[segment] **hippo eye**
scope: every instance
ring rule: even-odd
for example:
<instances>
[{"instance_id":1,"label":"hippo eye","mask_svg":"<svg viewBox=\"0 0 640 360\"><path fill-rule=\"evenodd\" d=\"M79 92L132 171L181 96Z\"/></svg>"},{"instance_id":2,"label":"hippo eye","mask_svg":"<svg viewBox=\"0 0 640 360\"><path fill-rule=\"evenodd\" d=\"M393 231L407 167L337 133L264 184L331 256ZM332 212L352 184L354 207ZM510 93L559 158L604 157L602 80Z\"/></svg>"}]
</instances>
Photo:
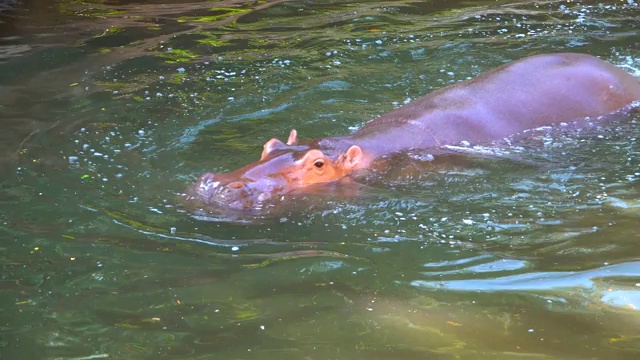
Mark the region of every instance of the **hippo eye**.
<instances>
[{"instance_id":1,"label":"hippo eye","mask_svg":"<svg viewBox=\"0 0 640 360\"><path fill-rule=\"evenodd\" d=\"M323 168L324 165L324 161L320 160L317 160L314 162L314 166L319 169Z\"/></svg>"}]
</instances>

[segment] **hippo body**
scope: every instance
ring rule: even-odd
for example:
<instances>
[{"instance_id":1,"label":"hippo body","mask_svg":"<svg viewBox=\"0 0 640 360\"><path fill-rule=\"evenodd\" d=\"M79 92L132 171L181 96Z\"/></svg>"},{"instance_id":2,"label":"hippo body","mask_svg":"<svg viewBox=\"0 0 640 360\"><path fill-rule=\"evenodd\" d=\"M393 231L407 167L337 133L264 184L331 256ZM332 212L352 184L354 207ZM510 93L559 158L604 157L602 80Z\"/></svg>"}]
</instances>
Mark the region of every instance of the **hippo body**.
<instances>
[{"instance_id":1,"label":"hippo body","mask_svg":"<svg viewBox=\"0 0 640 360\"><path fill-rule=\"evenodd\" d=\"M437 151L446 145L456 145L464 142L472 145L491 142L534 128L606 115L616 111L640 99L640 81L621 69L590 55L564 53L533 56L501 66L479 77L434 91L375 119L350 135L315 140L305 144L298 144L296 131L292 130L287 143L272 138L265 144L260 160L229 173L223 174L204 173L187 192L187 198L209 205L238 209L260 209L272 199L317 184L348 178L355 171L369 168L375 160L387 155L412 149L424 149Z\"/></svg>"}]
</instances>

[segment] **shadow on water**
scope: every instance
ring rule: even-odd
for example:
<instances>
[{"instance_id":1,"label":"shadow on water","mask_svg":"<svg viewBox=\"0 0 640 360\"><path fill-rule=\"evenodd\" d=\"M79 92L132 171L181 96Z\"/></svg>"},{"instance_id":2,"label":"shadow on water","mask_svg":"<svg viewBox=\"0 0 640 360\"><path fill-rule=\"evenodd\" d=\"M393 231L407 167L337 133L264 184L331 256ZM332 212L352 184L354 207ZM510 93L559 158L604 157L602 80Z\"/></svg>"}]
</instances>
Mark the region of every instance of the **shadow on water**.
<instances>
[{"instance_id":1,"label":"shadow on water","mask_svg":"<svg viewBox=\"0 0 640 360\"><path fill-rule=\"evenodd\" d=\"M157 359L205 358L352 359L636 359L640 272L638 242L639 119L637 110L603 123L538 130L521 139L475 148L454 147L446 157L413 152L386 159L395 166L360 180L352 187L319 187L310 194L293 194L267 214L192 213L179 200L186 187L205 171L226 172L257 159L265 142L296 128L303 140L352 132L373 118L434 89L473 77L505 62L544 52L577 51L599 56L638 75L640 57L636 27L640 10L636 2L503 1L348 2L344 1L189 2L69 1L3 2L0 6L0 151L0 268L0 312L4 315L0 335L1 358L87 359L106 358Z\"/></svg>"}]
</instances>

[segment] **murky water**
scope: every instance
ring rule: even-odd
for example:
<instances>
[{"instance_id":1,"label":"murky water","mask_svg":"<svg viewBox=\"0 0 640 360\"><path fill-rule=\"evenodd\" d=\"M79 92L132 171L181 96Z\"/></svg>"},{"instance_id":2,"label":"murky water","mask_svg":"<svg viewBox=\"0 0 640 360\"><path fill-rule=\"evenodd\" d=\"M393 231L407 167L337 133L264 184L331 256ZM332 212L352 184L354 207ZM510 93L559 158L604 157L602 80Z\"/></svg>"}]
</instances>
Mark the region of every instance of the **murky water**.
<instances>
[{"instance_id":1,"label":"murky water","mask_svg":"<svg viewBox=\"0 0 640 360\"><path fill-rule=\"evenodd\" d=\"M0 4L0 98L1 208L0 353L2 359L251 359L637 359L640 355L640 131L638 111L581 129L543 129L524 140L482 148L495 156L461 155L463 162L369 182L362 197L316 195L300 199L275 215L241 221L207 221L184 210L176 198L203 171L228 171L258 158L263 143L272 137L284 138L294 126L302 139L349 133L369 120L431 90L475 76L505 62L538 53L566 51L591 53L637 74L640 68L639 5L635 1L486 1L362 2L321 1L211 2L8 2Z\"/></svg>"}]
</instances>

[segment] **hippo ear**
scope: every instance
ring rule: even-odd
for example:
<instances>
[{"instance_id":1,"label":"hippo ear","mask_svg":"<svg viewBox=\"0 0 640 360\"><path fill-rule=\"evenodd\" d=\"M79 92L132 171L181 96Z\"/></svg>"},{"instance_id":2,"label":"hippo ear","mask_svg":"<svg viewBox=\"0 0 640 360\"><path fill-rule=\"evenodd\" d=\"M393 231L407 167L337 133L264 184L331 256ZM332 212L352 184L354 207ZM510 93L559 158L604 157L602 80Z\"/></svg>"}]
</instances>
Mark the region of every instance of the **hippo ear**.
<instances>
[{"instance_id":1,"label":"hippo ear","mask_svg":"<svg viewBox=\"0 0 640 360\"><path fill-rule=\"evenodd\" d=\"M276 149L285 147L286 145L279 140L275 138L272 138L272 139L266 142L263 147L263 152L262 152L260 160L264 160L272 151Z\"/></svg>"},{"instance_id":2,"label":"hippo ear","mask_svg":"<svg viewBox=\"0 0 640 360\"><path fill-rule=\"evenodd\" d=\"M297 131L294 129L292 129L290 133L286 144L291 146L292 145L297 145Z\"/></svg>"},{"instance_id":3,"label":"hippo ear","mask_svg":"<svg viewBox=\"0 0 640 360\"><path fill-rule=\"evenodd\" d=\"M352 170L358 167L363 157L363 153L361 148L356 145L352 145L345 153L342 158L343 158L343 165L345 169Z\"/></svg>"}]
</instances>

